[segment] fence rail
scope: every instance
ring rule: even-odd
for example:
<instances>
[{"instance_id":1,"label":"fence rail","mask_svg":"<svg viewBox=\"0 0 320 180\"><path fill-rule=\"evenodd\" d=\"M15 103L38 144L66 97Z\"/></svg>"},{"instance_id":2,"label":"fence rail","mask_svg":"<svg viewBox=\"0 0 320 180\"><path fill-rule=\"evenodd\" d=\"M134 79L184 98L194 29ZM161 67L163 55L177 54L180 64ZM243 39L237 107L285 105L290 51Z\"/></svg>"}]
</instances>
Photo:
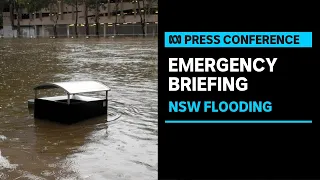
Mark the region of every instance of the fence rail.
<instances>
[{"instance_id":1,"label":"fence rail","mask_svg":"<svg viewBox=\"0 0 320 180\"><path fill-rule=\"evenodd\" d=\"M75 26L67 25L58 25L56 28L56 36L54 31L54 26L50 25L44 26L22 26L20 29L21 37L25 38L46 37L64 37L75 38L76 36ZM98 30L99 32L99 37L105 37L126 36L143 36L143 32L141 24L104 24L99 26ZM89 35L86 35L86 31L84 26L77 26L78 37L96 37L96 27L92 25L89 28ZM145 30L145 36L149 36L154 37L158 35L158 24L153 24L149 23L145 25L144 32ZM17 37L17 30L12 30L11 26L9 27L4 27L3 32L3 37Z\"/></svg>"}]
</instances>

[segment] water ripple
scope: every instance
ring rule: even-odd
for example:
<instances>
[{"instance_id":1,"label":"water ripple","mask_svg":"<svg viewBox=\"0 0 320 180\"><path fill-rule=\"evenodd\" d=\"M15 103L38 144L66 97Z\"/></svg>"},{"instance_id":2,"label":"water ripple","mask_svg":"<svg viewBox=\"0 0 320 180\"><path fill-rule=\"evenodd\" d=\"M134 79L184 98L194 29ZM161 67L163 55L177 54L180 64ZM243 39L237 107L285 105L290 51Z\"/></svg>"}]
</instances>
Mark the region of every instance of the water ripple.
<instances>
[{"instance_id":1,"label":"water ripple","mask_svg":"<svg viewBox=\"0 0 320 180\"><path fill-rule=\"evenodd\" d=\"M88 40L66 39L55 40L51 39L37 39L23 40L0 40L0 148L1 152L0 161L0 179L126 179L157 179L157 143L158 139L157 102L157 42L153 40L128 40L92 39ZM32 88L36 85L45 82L70 81L74 80L98 80L109 86L112 90L109 95L109 111L108 116L97 118L70 126L66 126L46 121L34 120L31 112L27 107L27 100L33 98ZM58 91L46 92L50 95L60 94ZM97 92L91 95L103 96Z\"/></svg>"}]
</instances>

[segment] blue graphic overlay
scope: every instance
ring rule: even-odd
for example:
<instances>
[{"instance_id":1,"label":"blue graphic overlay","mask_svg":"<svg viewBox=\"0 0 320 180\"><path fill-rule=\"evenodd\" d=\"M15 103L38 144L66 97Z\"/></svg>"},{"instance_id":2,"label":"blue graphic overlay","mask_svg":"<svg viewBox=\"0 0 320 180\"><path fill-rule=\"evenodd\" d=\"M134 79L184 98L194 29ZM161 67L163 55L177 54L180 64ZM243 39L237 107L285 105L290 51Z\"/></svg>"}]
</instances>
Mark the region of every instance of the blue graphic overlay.
<instances>
[{"instance_id":1,"label":"blue graphic overlay","mask_svg":"<svg viewBox=\"0 0 320 180\"><path fill-rule=\"evenodd\" d=\"M232 48L236 47L240 48L244 47L255 48L312 48L312 32L165 32L165 48L212 48L216 47L223 48Z\"/></svg>"}]
</instances>

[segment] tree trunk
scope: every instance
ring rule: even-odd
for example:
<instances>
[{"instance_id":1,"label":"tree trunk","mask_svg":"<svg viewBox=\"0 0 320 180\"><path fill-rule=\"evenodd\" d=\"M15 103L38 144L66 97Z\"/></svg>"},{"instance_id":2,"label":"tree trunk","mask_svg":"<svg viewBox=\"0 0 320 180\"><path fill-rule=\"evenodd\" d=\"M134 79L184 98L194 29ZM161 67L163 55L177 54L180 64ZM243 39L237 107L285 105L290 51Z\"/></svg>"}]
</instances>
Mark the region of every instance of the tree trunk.
<instances>
[{"instance_id":1,"label":"tree trunk","mask_svg":"<svg viewBox=\"0 0 320 180\"><path fill-rule=\"evenodd\" d=\"M54 29L54 37L57 38L58 38L57 27L58 20L59 18L59 14L57 9L57 12L55 14L54 27L53 31Z\"/></svg>"},{"instance_id":2,"label":"tree trunk","mask_svg":"<svg viewBox=\"0 0 320 180\"><path fill-rule=\"evenodd\" d=\"M144 9L143 16L143 20L142 27L143 39L146 35L145 29L146 23L146 18L147 10L146 12L147 9L145 4L145 0L142 0L143 4L143 11Z\"/></svg>"},{"instance_id":3,"label":"tree trunk","mask_svg":"<svg viewBox=\"0 0 320 180\"><path fill-rule=\"evenodd\" d=\"M117 14L116 14L114 28L114 34L118 35L116 34L118 34L117 31L117 20L118 22L117 18Z\"/></svg>"},{"instance_id":4,"label":"tree trunk","mask_svg":"<svg viewBox=\"0 0 320 180\"><path fill-rule=\"evenodd\" d=\"M84 5L84 9L85 23L85 30L86 36L89 36L89 31L88 16L88 10L87 3L85 0Z\"/></svg>"},{"instance_id":5,"label":"tree trunk","mask_svg":"<svg viewBox=\"0 0 320 180\"><path fill-rule=\"evenodd\" d=\"M146 14L144 6L145 6L144 1L145 0L142 0L143 4L143 9L144 11L142 15L141 10L142 10L141 8L139 0L137 3L138 3L138 7L140 19L141 26L142 30L143 38L145 37L145 14Z\"/></svg>"},{"instance_id":6,"label":"tree trunk","mask_svg":"<svg viewBox=\"0 0 320 180\"><path fill-rule=\"evenodd\" d=\"M19 5L16 5L17 19L17 34L18 38L21 38L21 33L20 24L21 10Z\"/></svg>"},{"instance_id":7,"label":"tree trunk","mask_svg":"<svg viewBox=\"0 0 320 180\"><path fill-rule=\"evenodd\" d=\"M143 37L144 38L146 33L145 30L145 23L144 21L141 25Z\"/></svg>"},{"instance_id":8,"label":"tree trunk","mask_svg":"<svg viewBox=\"0 0 320 180\"><path fill-rule=\"evenodd\" d=\"M98 0L96 0L96 6L95 4L96 9L95 12L96 10L95 15L95 21L96 27L95 25L96 36L99 37L99 4Z\"/></svg>"},{"instance_id":9,"label":"tree trunk","mask_svg":"<svg viewBox=\"0 0 320 180\"><path fill-rule=\"evenodd\" d=\"M57 24L55 22L53 29L54 33L54 37L57 38Z\"/></svg>"},{"instance_id":10,"label":"tree trunk","mask_svg":"<svg viewBox=\"0 0 320 180\"><path fill-rule=\"evenodd\" d=\"M99 31L100 25L99 27L99 22L96 22L95 31L96 29L96 36L99 37Z\"/></svg>"},{"instance_id":11,"label":"tree trunk","mask_svg":"<svg viewBox=\"0 0 320 180\"><path fill-rule=\"evenodd\" d=\"M114 28L114 34L118 35L116 34L118 34L117 29L118 17L119 5L119 1L121 0L116 0L115 9L116 14Z\"/></svg>"},{"instance_id":12,"label":"tree trunk","mask_svg":"<svg viewBox=\"0 0 320 180\"><path fill-rule=\"evenodd\" d=\"M75 29L74 28L75 31L75 35L77 39L78 37L78 32L77 28L78 20L78 1L76 0L75 3L76 15L74 27Z\"/></svg>"},{"instance_id":13,"label":"tree trunk","mask_svg":"<svg viewBox=\"0 0 320 180\"><path fill-rule=\"evenodd\" d=\"M15 26L14 21L14 8L15 10L13 3L11 2L9 6L10 14L10 19L12 28L13 30Z\"/></svg>"}]
</instances>

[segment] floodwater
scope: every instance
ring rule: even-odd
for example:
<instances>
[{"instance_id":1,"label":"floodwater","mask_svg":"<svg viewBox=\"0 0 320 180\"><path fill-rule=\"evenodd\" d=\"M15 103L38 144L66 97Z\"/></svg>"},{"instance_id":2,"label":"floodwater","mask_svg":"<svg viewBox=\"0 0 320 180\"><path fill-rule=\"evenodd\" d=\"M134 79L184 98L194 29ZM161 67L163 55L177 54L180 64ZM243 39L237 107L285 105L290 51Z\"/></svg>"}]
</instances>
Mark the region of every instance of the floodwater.
<instances>
[{"instance_id":1,"label":"floodwater","mask_svg":"<svg viewBox=\"0 0 320 180\"><path fill-rule=\"evenodd\" d=\"M151 39L25 39L0 39L0 179L86 179L93 180L97 179L118 180L122 179L129 180L148 180L157 179L158 169L158 146L158 130L157 75L157 39ZM35 97L32 88L36 85L46 82L73 81L75 80L97 80L103 82L112 89L109 93L109 114L105 116L88 120L74 125L63 125L41 120L35 120L32 115L32 111L28 111L27 100ZM96 96L105 96L98 93ZM44 91L41 95L46 95Z\"/></svg>"}]
</instances>

